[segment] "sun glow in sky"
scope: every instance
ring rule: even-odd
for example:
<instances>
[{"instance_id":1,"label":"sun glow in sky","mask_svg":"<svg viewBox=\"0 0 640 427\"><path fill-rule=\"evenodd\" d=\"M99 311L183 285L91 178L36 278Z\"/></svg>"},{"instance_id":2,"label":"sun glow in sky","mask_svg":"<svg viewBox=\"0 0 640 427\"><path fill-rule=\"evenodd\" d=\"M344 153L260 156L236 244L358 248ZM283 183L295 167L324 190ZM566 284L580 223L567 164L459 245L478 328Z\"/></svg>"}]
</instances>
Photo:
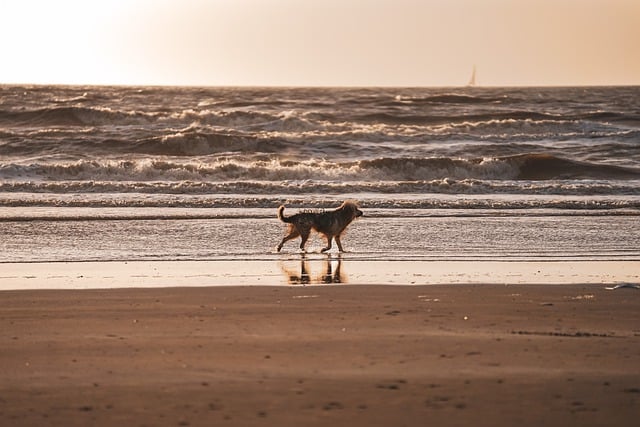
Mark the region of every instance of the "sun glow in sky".
<instances>
[{"instance_id":1,"label":"sun glow in sky","mask_svg":"<svg viewBox=\"0 0 640 427\"><path fill-rule=\"evenodd\" d=\"M465 86L475 64L480 85L640 85L640 0L201 0L0 0L0 37L3 41L0 63L0 83L216 85L341 86Z\"/></svg>"}]
</instances>

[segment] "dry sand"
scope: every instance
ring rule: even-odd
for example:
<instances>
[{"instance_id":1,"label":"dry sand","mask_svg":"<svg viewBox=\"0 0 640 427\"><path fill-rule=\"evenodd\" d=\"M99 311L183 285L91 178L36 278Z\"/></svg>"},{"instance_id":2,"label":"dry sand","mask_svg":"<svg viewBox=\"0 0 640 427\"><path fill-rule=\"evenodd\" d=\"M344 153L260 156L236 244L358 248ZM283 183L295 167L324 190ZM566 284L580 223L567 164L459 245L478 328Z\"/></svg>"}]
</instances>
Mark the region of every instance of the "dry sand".
<instances>
[{"instance_id":1,"label":"dry sand","mask_svg":"<svg viewBox=\"0 0 640 427\"><path fill-rule=\"evenodd\" d=\"M54 291L0 291L0 323L2 330L0 360L0 425L190 426L235 425L311 426L315 425L382 426L469 425L504 426L637 425L640 408L640 290L627 288L609 291L601 285L519 286L485 285L409 286L331 286L231 287Z\"/></svg>"}]
</instances>

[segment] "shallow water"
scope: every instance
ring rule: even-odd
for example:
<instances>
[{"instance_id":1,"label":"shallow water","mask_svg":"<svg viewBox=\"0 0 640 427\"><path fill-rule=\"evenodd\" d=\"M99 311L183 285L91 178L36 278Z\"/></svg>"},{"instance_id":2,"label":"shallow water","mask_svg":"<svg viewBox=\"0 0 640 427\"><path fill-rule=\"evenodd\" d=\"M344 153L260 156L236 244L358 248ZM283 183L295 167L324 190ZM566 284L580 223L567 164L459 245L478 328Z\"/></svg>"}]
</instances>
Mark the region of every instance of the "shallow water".
<instances>
[{"instance_id":1,"label":"shallow water","mask_svg":"<svg viewBox=\"0 0 640 427\"><path fill-rule=\"evenodd\" d=\"M3 262L120 261L151 260L272 260L299 254L299 240L287 242L280 254L273 250L285 233L286 226L275 218L275 212L270 209L172 209L160 208L112 209L62 208L31 211L4 208L0 210L0 248ZM400 210L378 209L368 210L364 208L365 216L355 221L348 229L343 241L349 259L370 260L572 260L640 260L640 222L637 215L596 215L591 210L587 216L576 212L544 210L523 212L518 210ZM309 241L306 249L311 253L318 252L326 243L319 235Z\"/></svg>"}]
</instances>

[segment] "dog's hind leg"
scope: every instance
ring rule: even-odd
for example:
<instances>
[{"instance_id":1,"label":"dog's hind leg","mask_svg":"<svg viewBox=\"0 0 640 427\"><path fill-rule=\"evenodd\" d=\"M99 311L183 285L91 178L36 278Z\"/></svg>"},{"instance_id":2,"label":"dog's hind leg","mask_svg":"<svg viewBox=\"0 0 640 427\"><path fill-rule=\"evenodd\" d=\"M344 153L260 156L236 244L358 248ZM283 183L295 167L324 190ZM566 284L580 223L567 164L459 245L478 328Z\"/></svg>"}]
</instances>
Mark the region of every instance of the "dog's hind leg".
<instances>
[{"instance_id":1,"label":"dog's hind leg","mask_svg":"<svg viewBox=\"0 0 640 427\"><path fill-rule=\"evenodd\" d=\"M304 252L305 250L305 245L310 235L310 231L312 230L302 230L300 234L301 237L300 250Z\"/></svg>"},{"instance_id":2,"label":"dog's hind leg","mask_svg":"<svg viewBox=\"0 0 640 427\"><path fill-rule=\"evenodd\" d=\"M285 242L297 238L300 234L297 229L293 229L291 230L290 230L289 234L285 236L277 247L277 252L280 252Z\"/></svg>"}]
</instances>

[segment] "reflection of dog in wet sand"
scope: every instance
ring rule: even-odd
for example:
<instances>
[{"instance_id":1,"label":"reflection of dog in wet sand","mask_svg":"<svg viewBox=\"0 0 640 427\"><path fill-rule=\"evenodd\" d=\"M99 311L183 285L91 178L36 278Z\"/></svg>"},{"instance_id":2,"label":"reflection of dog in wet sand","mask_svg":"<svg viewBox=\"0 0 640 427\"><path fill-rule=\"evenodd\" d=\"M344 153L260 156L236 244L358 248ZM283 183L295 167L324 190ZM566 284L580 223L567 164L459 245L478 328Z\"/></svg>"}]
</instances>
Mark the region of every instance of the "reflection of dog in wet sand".
<instances>
[{"instance_id":1,"label":"reflection of dog in wet sand","mask_svg":"<svg viewBox=\"0 0 640 427\"><path fill-rule=\"evenodd\" d=\"M309 266L309 261L303 252L300 261L300 266L299 271L289 268L282 264L282 269L288 280L289 284L295 285L318 284L333 284L346 283L346 277L342 273L342 261L340 253L336 258L332 258L329 254L324 260L324 269L321 275L316 276L311 274ZM321 262L318 260L313 260L310 262Z\"/></svg>"},{"instance_id":2,"label":"reflection of dog in wet sand","mask_svg":"<svg viewBox=\"0 0 640 427\"><path fill-rule=\"evenodd\" d=\"M289 224L288 234L285 236L277 247L277 251L280 251L286 241L301 237L300 249L303 250L312 230L314 230L324 235L327 240L327 246L321 250L324 252L330 250L332 246L332 241L334 238L341 253L344 252L340 238L345 229L354 219L363 215L363 213L354 202L346 201L338 208L332 211L322 212L304 211L288 217L284 216L284 206L280 206L278 210L278 218L282 221Z\"/></svg>"}]
</instances>

